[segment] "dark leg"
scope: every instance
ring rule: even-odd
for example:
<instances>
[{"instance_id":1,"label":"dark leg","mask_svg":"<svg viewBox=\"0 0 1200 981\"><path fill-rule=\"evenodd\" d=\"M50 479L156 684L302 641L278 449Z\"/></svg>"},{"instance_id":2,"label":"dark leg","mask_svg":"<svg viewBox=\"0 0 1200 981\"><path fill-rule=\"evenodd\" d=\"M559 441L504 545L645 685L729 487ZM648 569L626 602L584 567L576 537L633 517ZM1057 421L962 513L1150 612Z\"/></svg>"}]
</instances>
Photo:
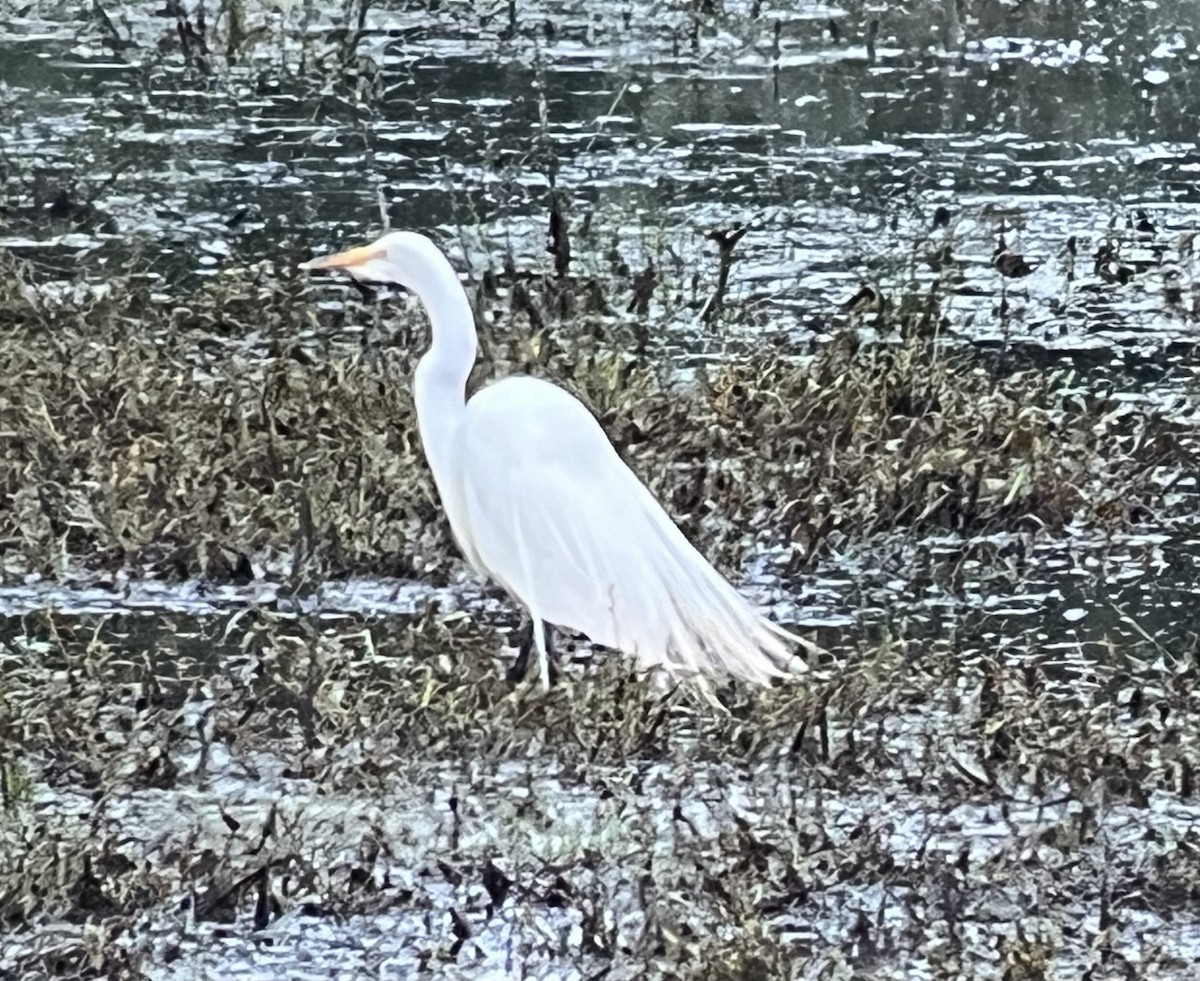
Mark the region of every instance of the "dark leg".
<instances>
[{"instance_id":1,"label":"dark leg","mask_svg":"<svg viewBox=\"0 0 1200 981\"><path fill-rule=\"evenodd\" d=\"M509 683L515 685L523 681L528 671L530 658L534 653L533 620L524 616L519 632L519 644L517 657L506 673L506 678ZM557 680L559 673L557 662L557 653L554 646L552 626L543 620L543 627L549 659L549 671L551 684Z\"/></svg>"},{"instance_id":2,"label":"dark leg","mask_svg":"<svg viewBox=\"0 0 1200 981\"><path fill-rule=\"evenodd\" d=\"M517 657L506 673L506 678L509 683L515 685L521 682L527 673L529 660L534 645L532 620L524 616L518 631L519 640Z\"/></svg>"}]
</instances>

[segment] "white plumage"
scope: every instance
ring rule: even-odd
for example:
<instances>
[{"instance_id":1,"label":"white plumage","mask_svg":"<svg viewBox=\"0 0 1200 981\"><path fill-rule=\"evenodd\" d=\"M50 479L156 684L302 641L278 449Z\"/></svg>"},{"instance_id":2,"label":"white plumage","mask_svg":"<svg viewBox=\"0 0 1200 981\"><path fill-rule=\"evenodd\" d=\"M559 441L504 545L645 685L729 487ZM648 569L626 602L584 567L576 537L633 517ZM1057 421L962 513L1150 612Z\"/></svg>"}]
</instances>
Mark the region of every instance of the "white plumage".
<instances>
[{"instance_id":1,"label":"white plumage","mask_svg":"<svg viewBox=\"0 0 1200 981\"><path fill-rule=\"evenodd\" d=\"M594 417L578 399L551 383L520 375L492 383L466 401L465 385L476 356L476 336L470 304L447 259L429 239L414 233L389 233L371 245L307 263L309 269L343 269L362 278L398 284L416 293L429 315L433 339L415 374L414 393L422 441L455 537L469 562L501 585L531 613L543 686L549 682L548 655L540 621L577 630L594 641L634 656L642 666L692 676L721 670L760 684L799 666L789 647L804 642L764 618L707 562L618 455Z\"/></svg>"}]
</instances>

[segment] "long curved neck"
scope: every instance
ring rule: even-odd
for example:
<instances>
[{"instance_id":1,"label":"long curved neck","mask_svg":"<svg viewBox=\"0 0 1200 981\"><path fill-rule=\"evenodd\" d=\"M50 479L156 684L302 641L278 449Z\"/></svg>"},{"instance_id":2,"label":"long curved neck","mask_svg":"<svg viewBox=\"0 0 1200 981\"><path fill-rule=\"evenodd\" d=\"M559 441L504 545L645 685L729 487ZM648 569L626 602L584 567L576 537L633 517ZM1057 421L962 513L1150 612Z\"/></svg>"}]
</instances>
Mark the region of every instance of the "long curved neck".
<instances>
[{"instance_id":1,"label":"long curved neck","mask_svg":"<svg viewBox=\"0 0 1200 981\"><path fill-rule=\"evenodd\" d=\"M477 354L477 339L473 313L467 296L448 261L441 257L441 261L432 265L412 288L425 308L430 322L432 339L430 348L417 364L414 380L414 397L421 440L440 492L444 499L446 483L453 469L457 431L465 411L466 399L465 387Z\"/></svg>"}]
</instances>

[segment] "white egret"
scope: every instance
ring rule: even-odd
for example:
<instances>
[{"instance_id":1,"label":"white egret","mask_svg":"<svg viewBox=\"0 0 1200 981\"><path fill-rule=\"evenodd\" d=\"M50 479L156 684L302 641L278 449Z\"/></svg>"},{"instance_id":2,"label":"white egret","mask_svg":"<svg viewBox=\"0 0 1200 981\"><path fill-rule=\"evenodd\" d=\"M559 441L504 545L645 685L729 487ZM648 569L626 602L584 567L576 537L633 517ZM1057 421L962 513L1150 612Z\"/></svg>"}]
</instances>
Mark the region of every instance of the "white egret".
<instances>
[{"instance_id":1,"label":"white egret","mask_svg":"<svg viewBox=\"0 0 1200 981\"><path fill-rule=\"evenodd\" d=\"M391 232L369 245L303 263L309 270L342 270L360 279L398 285L418 296L431 324L431 345L414 370L414 397L420 437L455 538L471 566L498 583L529 610L542 685L548 688L551 667L548 623L579 631L595 642L631 654L647 669L661 668L683 676L722 670L760 684L801 665L788 645L807 643L766 619L733 588L690 543L614 449L593 415L578 399L553 383L525 376L509 377L486 386L468 400L464 391L477 354L477 336L470 302L447 258L429 238L413 232Z\"/></svg>"}]
</instances>

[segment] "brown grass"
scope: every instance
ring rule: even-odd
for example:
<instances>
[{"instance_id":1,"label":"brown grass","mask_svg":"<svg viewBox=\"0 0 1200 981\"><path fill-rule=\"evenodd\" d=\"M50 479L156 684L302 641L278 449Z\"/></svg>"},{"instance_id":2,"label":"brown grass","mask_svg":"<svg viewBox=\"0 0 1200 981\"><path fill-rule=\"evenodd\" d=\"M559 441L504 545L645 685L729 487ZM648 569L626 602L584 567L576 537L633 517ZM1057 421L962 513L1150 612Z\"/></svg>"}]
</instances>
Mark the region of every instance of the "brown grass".
<instances>
[{"instance_id":1,"label":"brown grass","mask_svg":"<svg viewBox=\"0 0 1200 981\"><path fill-rule=\"evenodd\" d=\"M807 681L755 694L733 686L721 692L724 712L684 692L664 693L629 675L618 658L586 668L549 694L506 688L489 656L497 638L465 617L430 614L412 622L367 621L334 626L258 611L208 623L193 649L213 651L206 661L182 653L162 616L151 631L137 618L29 619L4 642L12 654L0 666L0 744L22 750L6 762L10 790L0 815L0 917L24 968L56 976L141 976L156 956L153 935L199 936L210 922L248 935L319 895L321 916L427 909L437 920L444 901L415 884L448 878L462 915L479 927L493 915L477 897L494 861L515 885L506 901L534 914L553 896L583 917L583 951L603 965L655 965L650 976L668 978L797 977L842 958L860 969L944 956L946 942L971 963L993 956L986 940L991 906L1037 890L1041 913L1069 924L1078 908L1134 893L1168 919L1194 907L1200 880L1200 852L1154 832L1150 796L1187 805L1197 752L1196 652L1180 652L1158 673L1128 654L1124 671L1097 665L1089 698L1049 679L1039 662L961 643L883 644ZM986 862L931 847L897 852L888 842L913 806L953 841L962 804L1011 822L1012 841ZM852 949L784 939L781 930L854 920L853 889L882 883L894 926L867 915ZM1088 931L1042 939L1031 915L1026 936L1005 941L1013 958L1091 964ZM561 842L558 858L548 857L565 797L577 791L606 802L592 834L611 844ZM1015 811L1054 798L1079 805L1025 841ZM1112 809L1148 824L1137 848L1109 849L1104 826ZM388 809L415 807L437 819L437 842L388 820ZM860 795L898 802L849 826L840 804ZM723 816L716 839L688 816L704 801ZM230 793L213 782L231 776L270 795ZM613 915L643 917L644 932L616 929ZM494 845L470 836L493 824L505 840ZM983 940L954 932L963 921L984 925ZM180 901L195 912L197 927L176 921ZM1131 684L1141 690L1144 711L1125 706ZM472 843L455 844L448 828L458 820ZM449 791L461 797L457 819L444 811ZM135 815L158 815L149 838ZM379 869L408 870L390 886ZM645 836L669 833L667 853ZM80 931L40 929L46 922L77 925Z\"/></svg>"},{"instance_id":2,"label":"brown grass","mask_svg":"<svg viewBox=\"0 0 1200 981\"><path fill-rule=\"evenodd\" d=\"M135 280L114 278L109 297L76 305L40 300L38 284L10 261L0 299L0 369L7 382L1 401L0 538L7 542L6 576L129 569L148 575L248 577L254 561L283 562L292 576L327 577L355 572L442 577L454 554L418 444L408 387L411 368L423 345L423 331L403 308L358 307L319 316L312 302L325 289L267 269L228 275L166 301ZM1149 414L1100 423L1105 401L1070 397L1056 375L1033 371L997 375L925 338L860 350L849 333L808 360L755 351L693 381L682 381L662 358L624 356L620 328L604 341L570 321L535 332L520 313L494 335L481 378L527 368L570 386L592 406L616 444L690 534L727 565L736 565L755 534L793 541L798 561L815 562L832 543L884 533L1053 529L1075 520L1114 530L1170 508L1158 475L1183 470L1194 456L1194 437ZM374 325L369 344L344 334L345 321Z\"/></svg>"}]
</instances>

